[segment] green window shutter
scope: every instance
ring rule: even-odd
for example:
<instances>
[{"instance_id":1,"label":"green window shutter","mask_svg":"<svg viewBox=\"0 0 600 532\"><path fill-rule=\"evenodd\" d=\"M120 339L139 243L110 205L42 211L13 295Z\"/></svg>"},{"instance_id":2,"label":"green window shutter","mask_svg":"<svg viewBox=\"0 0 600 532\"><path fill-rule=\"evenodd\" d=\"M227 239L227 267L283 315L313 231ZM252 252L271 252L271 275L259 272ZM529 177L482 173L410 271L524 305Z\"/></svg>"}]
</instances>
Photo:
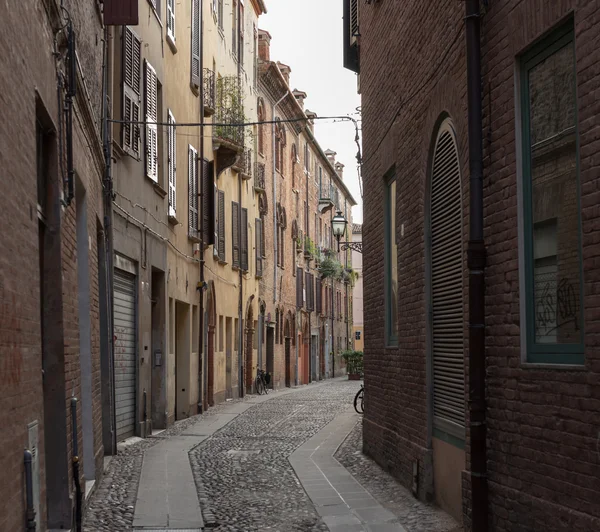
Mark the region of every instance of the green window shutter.
<instances>
[{"instance_id":1,"label":"green window shutter","mask_svg":"<svg viewBox=\"0 0 600 532\"><path fill-rule=\"evenodd\" d=\"M239 225L240 221L239 218L240 214L239 209L239 204L236 202L232 202L232 266L236 268L240 268L240 238Z\"/></svg>"},{"instance_id":2,"label":"green window shutter","mask_svg":"<svg viewBox=\"0 0 600 532\"><path fill-rule=\"evenodd\" d=\"M217 190L218 198L218 252L217 250L219 261L225 262L226 258L225 243L226 242L225 235L225 200L224 191Z\"/></svg>"},{"instance_id":3,"label":"green window shutter","mask_svg":"<svg viewBox=\"0 0 600 532\"><path fill-rule=\"evenodd\" d=\"M261 219L256 218L255 221L255 247L256 269L256 277L262 277L263 273L263 260L261 247L262 239L262 223Z\"/></svg>"},{"instance_id":4,"label":"green window shutter","mask_svg":"<svg viewBox=\"0 0 600 532\"><path fill-rule=\"evenodd\" d=\"M198 158L196 149L190 145L188 147L188 220L189 236L194 238L198 237L198 163Z\"/></svg>"},{"instance_id":5,"label":"green window shutter","mask_svg":"<svg viewBox=\"0 0 600 532\"><path fill-rule=\"evenodd\" d=\"M434 152L431 180L430 215L431 255L432 335L434 423L438 429L451 432L455 436L464 437L465 409L464 345L463 253L462 232L463 225L460 164L456 141L450 124L446 121L439 131Z\"/></svg>"}]
</instances>

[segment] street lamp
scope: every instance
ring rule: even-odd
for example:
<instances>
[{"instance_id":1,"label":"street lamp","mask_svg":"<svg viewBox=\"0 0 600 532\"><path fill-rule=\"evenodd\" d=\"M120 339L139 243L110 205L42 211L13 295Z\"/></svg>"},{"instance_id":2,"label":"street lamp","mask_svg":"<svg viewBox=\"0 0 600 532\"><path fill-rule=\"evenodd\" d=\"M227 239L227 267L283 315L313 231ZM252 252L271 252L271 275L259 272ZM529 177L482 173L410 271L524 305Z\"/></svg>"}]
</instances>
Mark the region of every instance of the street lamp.
<instances>
[{"instance_id":1,"label":"street lamp","mask_svg":"<svg viewBox=\"0 0 600 532\"><path fill-rule=\"evenodd\" d=\"M341 211L337 211L336 215L332 220L332 230L333 234L337 241L338 245L338 253L340 250L340 240L344 235L346 230L347 222Z\"/></svg>"}]
</instances>

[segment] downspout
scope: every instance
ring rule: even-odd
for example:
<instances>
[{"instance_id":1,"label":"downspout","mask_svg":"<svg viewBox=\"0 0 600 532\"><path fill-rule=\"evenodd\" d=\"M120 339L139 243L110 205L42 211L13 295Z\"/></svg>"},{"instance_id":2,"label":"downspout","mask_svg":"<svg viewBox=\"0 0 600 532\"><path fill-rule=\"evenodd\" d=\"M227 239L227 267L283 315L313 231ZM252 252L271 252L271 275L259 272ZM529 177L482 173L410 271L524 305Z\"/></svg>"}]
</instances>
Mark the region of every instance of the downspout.
<instances>
[{"instance_id":1,"label":"downspout","mask_svg":"<svg viewBox=\"0 0 600 532\"><path fill-rule=\"evenodd\" d=\"M471 529L478 532L486 532L488 528L488 500L486 459L485 348L485 278L486 252L483 231L483 149L481 52L480 45L480 11L479 0L466 0L467 75L468 95L468 125L469 147L470 193L469 239L468 245L469 295L469 409L471 505Z\"/></svg>"},{"instance_id":2,"label":"downspout","mask_svg":"<svg viewBox=\"0 0 600 532\"><path fill-rule=\"evenodd\" d=\"M273 266L274 270L273 297L273 303L276 303L277 299L277 282L278 274L277 270L278 244L277 221L276 203L277 203L276 195L277 191L276 170L275 160L276 156L275 152L276 148L275 135L275 110L286 97L289 94L285 93L272 107L272 152L273 156L272 165L273 187L273 201L272 203L274 231L274 255Z\"/></svg>"},{"instance_id":3,"label":"downspout","mask_svg":"<svg viewBox=\"0 0 600 532\"><path fill-rule=\"evenodd\" d=\"M335 335L334 330L335 308L334 303L335 281L332 275L331 282L331 348L331 378L335 378ZM331 243L333 247L334 238L333 233L333 208L330 213L330 221ZM330 191L331 189L331 182L330 184Z\"/></svg>"},{"instance_id":4,"label":"downspout","mask_svg":"<svg viewBox=\"0 0 600 532\"><path fill-rule=\"evenodd\" d=\"M203 47L203 5L201 1L199 13L200 19L199 23L200 31L199 83L200 111L200 160L196 162L200 167L198 174L199 178L198 188L199 196L198 212L199 216L199 235L200 239L199 252L199 310L198 365L198 413L202 413L208 405L208 396L204 402L204 397L206 392L203 388L203 360L209 358L204 356L204 301L205 263L204 259L205 247L204 232L205 234L204 219L204 194L203 185L205 180L204 175L205 166L204 163L205 154L204 137L204 95L204 77L203 56L204 52ZM208 367L204 369L208 371Z\"/></svg>"},{"instance_id":5,"label":"downspout","mask_svg":"<svg viewBox=\"0 0 600 532\"><path fill-rule=\"evenodd\" d=\"M243 341L243 292L244 288L243 277L242 252L242 209L243 205L242 200L242 180L241 173L238 171L238 186L239 208L238 222L239 248L239 257L240 261L239 276L238 322L238 333L239 337L238 344L238 376L239 398L244 396L243 354L244 350ZM241 2L237 2L237 17L238 25L237 32L238 82L241 86L242 58L241 34L243 22L241 18ZM244 132L242 128L242 144L243 150L245 145ZM245 155L242 150L242 157ZM247 260L249 255L247 251Z\"/></svg>"}]
</instances>

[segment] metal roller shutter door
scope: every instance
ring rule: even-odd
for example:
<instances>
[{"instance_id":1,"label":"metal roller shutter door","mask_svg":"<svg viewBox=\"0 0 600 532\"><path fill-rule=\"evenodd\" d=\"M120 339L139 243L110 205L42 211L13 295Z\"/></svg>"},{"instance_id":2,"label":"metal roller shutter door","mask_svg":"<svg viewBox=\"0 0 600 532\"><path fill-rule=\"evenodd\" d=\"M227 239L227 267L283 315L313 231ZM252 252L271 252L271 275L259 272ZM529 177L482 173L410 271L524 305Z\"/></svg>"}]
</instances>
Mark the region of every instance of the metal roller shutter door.
<instances>
[{"instance_id":1,"label":"metal roller shutter door","mask_svg":"<svg viewBox=\"0 0 600 532\"><path fill-rule=\"evenodd\" d=\"M448 426L448 422L453 425L464 428L465 407L464 384L463 271L461 184L459 160L456 143L449 127L442 126L435 148L431 184L431 249L432 339L434 395L434 416L437 425Z\"/></svg>"},{"instance_id":2,"label":"metal roller shutter door","mask_svg":"<svg viewBox=\"0 0 600 532\"><path fill-rule=\"evenodd\" d=\"M136 277L125 272L115 269L114 278L114 318L115 340L115 392L117 440L121 441L135 434L136 410L136 294Z\"/></svg>"}]
</instances>

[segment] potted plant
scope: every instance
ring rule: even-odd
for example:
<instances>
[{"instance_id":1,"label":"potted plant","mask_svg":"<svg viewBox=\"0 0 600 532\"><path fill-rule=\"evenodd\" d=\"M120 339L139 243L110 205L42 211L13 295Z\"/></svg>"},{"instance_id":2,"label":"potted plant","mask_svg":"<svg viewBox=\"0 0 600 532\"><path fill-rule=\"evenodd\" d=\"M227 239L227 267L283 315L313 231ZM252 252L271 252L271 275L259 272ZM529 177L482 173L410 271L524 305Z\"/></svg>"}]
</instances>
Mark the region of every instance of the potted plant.
<instances>
[{"instance_id":1,"label":"potted plant","mask_svg":"<svg viewBox=\"0 0 600 532\"><path fill-rule=\"evenodd\" d=\"M345 361L349 380L358 380L362 377L363 371L363 352L361 351L347 350L342 353L342 359Z\"/></svg>"}]
</instances>

